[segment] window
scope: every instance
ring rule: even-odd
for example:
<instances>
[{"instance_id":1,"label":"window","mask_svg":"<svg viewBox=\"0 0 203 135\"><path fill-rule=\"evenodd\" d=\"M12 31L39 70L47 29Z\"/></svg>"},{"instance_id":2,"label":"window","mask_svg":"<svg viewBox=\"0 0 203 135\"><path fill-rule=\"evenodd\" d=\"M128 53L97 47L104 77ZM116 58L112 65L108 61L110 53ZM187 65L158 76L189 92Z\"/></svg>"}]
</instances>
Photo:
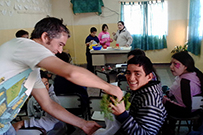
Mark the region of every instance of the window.
<instances>
[{"instance_id":1,"label":"window","mask_svg":"<svg viewBox=\"0 0 203 135\"><path fill-rule=\"evenodd\" d=\"M121 2L121 20L125 22L125 25L127 29L131 34L132 35L134 40L133 42L134 48L140 48L144 50L148 50L161 49L166 48L166 36L168 23L167 16L168 18L167 9L167 3L162 0L163 1L156 0L156 1L136 2Z\"/></svg>"},{"instance_id":2,"label":"window","mask_svg":"<svg viewBox=\"0 0 203 135\"><path fill-rule=\"evenodd\" d=\"M132 2L126 3L122 3L123 9L122 8L123 12L122 17L125 24L131 34L143 34L143 31L148 31L148 34L157 35L161 35L166 34L167 30L167 15L168 17L167 11L167 7L166 2L155 2L154 0L154 3L150 1L151 2L138 2L136 3Z\"/></svg>"},{"instance_id":3,"label":"window","mask_svg":"<svg viewBox=\"0 0 203 135\"><path fill-rule=\"evenodd\" d=\"M189 24L188 41L188 51L192 52L193 54L198 55L200 54L202 38L203 36L203 17L202 12L203 14L203 1L201 0L190 0L190 4L189 17Z\"/></svg>"}]
</instances>

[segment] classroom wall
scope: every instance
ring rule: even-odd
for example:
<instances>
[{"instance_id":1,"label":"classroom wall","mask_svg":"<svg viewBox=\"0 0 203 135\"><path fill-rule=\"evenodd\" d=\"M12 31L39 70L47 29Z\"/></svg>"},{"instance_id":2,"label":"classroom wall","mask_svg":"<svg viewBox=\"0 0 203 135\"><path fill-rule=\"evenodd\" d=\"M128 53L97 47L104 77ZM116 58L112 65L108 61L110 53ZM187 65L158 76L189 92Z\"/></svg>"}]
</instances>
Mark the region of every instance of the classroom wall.
<instances>
[{"instance_id":1,"label":"classroom wall","mask_svg":"<svg viewBox=\"0 0 203 135\"><path fill-rule=\"evenodd\" d=\"M104 6L102 9L103 12L100 16L95 13L89 13L73 14L72 9L72 5L69 0L31 0L0 0L0 20L1 18L0 27L0 44L1 44L15 37L15 32L20 29L24 29L31 33L36 22L48 15L60 18L63 18L64 22L70 30L71 34L71 38L67 42L66 46L64 48L65 51L69 51L73 58L75 64L82 64L86 63L85 48L85 39L88 35L90 33L89 30L93 25L98 29L98 33L101 32L101 27L103 23L107 23L109 27L109 34L117 30L117 23L119 20L120 14L120 0L103 0ZM171 50L177 45L182 45L185 43L186 39L188 20L188 0L168 0L168 31L167 40L168 48L159 50L146 51L147 56L150 57L153 63L169 63L171 58ZM203 70L203 62L203 55L197 56L192 55L195 60L197 67ZM115 46L115 41L111 44ZM200 51L203 52L203 47Z\"/></svg>"},{"instance_id":2,"label":"classroom wall","mask_svg":"<svg viewBox=\"0 0 203 135\"><path fill-rule=\"evenodd\" d=\"M103 13L99 16L95 13L89 13L73 14L72 10L72 6L70 1L64 0L60 0L56 1L52 0L53 8L52 7L53 15L64 19L71 31L72 36L67 43L65 50L69 50L69 51L74 58L75 63L80 64L86 63L85 50L85 39L89 33L90 27L94 26L98 28L98 33L101 32L101 27L103 23L107 23L109 26L109 33L111 34L112 32L117 30L117 23L119 20L120 14L120 0L103 0L104 6L102 9ZM165 49L149 51L146 51L147 56L150 57L153 63L169 63L171 59L171 51L174 47L178 45L182 45L186 42L187 38L186 37L187 33L188 17L188 0L168 0L168 28L167 43L168 47ZM196 61L196 65L201 69L201 65L202 55L198 57L193 56ZM115 46L115 41L111 44Z\"/></svg>"},{"instance_id":3,"label":"classroom wall","mask_svg":"<svg viewBox=\"0 0 203 135\"><path fill-rule=\"evenodd\" d=\"M15 37L15 34L19 29L23 29L31 33L35 24L40 20L48 15L52 15L52 5L51 0L5 0L0 0L0 45L9 40Z\"/></svg>"}]
</instances>

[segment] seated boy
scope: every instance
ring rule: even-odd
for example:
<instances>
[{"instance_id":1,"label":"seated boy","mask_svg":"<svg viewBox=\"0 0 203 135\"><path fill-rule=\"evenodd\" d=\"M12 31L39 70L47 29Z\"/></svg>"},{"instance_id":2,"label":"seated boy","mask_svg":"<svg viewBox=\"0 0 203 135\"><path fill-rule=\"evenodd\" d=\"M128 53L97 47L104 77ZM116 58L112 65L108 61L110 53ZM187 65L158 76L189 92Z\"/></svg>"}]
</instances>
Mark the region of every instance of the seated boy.
<instances>
[{"instance_id":1,"label":"seated boy","mask_svg":"<svg viewBox=\"0 0 203 135\"><path fill-rule=\"evenodd\" d=\"M59 135L66 132L66 124L60 121L47 113L43 110L42 109L39 104L35 99L33 96L29 99L28 103L28 107L27 108L28 112L28 116L31 118L28 120L21 121L13 124L13 127L17 130L23 126L26 128L29 127L37 127L45 129L48 133L49 135L49 131L51 135L52 134ZM59 101L55 94L53 87L53 85L49 88L48 76L47 75L45 71L40 70L41 77L42 81L43 82L45 86L48 91L49 95L51 99L59 104L61 103ZM55 126L59 127L59 126L56 125L60 125L60 127L61 128L56 128Z\"/></svg>"},{"instance_id":2,"label":"seated boy","mask_svg":"<svg viewBox=\"0 0 203 135\"><path fill-rule=\"evenodd\" d=\"M161 90L161 85L159 81L151 81L153 77L153 72L155 73L153 66L150 60L150 59L145 56L135 56L128 61L127 65L126 78L128 83L131 90L131 95L130 100L131 104L130 108L129 113L125 110L125 106L123 101L119 103L114 105L110 103L110 107L112 108L113 113L116 117L116 118L121 124L121 128L117 131L116 135L126 135L126 134L130 135L134 134L139 135L146 135L151 134L156 135L159 131L163 124L167 115L167 113L163 105L162 100L163 98ZM110 99L114 102L112 98Z\"/></svg>"}]
</instances>

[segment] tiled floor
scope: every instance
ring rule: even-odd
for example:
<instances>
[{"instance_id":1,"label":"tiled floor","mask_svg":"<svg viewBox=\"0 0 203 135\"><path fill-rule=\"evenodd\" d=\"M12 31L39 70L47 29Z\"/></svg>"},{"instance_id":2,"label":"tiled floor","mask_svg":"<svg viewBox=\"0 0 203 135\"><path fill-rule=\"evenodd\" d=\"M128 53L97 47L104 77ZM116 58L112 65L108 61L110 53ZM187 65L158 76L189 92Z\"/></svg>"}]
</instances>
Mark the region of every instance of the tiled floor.
<instances>
[{"instance_id":1,"label":"tiled floor","mask_svg":"<svg viewBox=\"0 0 203 135\"><path fill-rule=\"evenodd\" d=\"M163 85L161 86L166 85L170 87L172 84L174 80L174 76L171 74L170 70L169 65L154 65L154 69L155 68L160 80L162 84ZM88 88L88 92L89 96L97 96L99 95L99 91L101 90L93 88ZM186 135L188 131L188 128L186 127L181 127L180 130L179 134L177 132L177 135L182 135ZM72 135L85 135L84 132L79 129L75 131ZM110 74L110 82L114 82L115 80L116 74Z\"/></svg>"}]
</instances>

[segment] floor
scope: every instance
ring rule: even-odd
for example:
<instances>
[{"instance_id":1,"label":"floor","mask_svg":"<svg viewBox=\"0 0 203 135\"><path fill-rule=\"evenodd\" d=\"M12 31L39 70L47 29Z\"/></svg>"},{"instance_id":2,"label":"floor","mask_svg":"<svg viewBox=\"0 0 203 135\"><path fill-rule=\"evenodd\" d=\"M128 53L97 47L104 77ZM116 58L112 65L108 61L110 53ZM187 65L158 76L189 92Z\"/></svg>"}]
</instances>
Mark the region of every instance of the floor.
<instances>
[{"instance_id":1,"label":"floor","mask_svg":"<svg viewBox=\"0 0 203 135\"><path fill-rule=\"evenodd\" d=\"M155 68L160 80L161 80L162 86L166 85L170 87L171 86L173 81L174 81L174 77L171 73L170 70L169 65L154 65L154 69ZM101 90L93 88L89 88L87 89L89 96L98 96L100 91ZM188 128L186 127L181 127L179 133L176 133L176 135L186 135L188 132ZM85 135L85 133L79 129L78 129L72 134L70 135ZM116 73L112 73L111 75L110 73L110 82L115 82ZM100 68L99 66L98 68Z\"/></svg>"}]
</instances>

